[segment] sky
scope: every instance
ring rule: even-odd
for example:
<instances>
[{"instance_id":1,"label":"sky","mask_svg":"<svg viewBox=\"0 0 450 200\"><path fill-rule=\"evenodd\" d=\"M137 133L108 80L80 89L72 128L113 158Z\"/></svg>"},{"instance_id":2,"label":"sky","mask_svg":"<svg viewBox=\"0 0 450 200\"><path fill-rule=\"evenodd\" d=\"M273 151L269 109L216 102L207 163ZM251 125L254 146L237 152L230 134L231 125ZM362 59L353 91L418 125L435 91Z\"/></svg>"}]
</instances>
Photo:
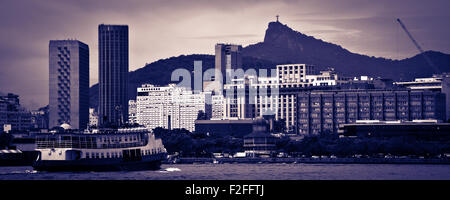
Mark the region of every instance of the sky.
<instances>
[{"instance_id":1,"label":"sky","mask_svg":"<svg viewBox=\"0 0 450 200\"><path fill-rule=\"evenodd\" d=\"M192 1L186 0L79 0L75 1L65 0L1 0L0 5L0 71L0 94L11 92L20 95L21 104L30 109L36 109L48 104L48 46L50 40L77 39L89 45L90 51L90 86L98 82L98 24L127 24L129 28L129 68L131 72L149 63L174 56L193 54L214 54L214 44L219 43L233 43L245 46L263 41L265 32L270 21L275 21L275 16L280 15L279 21L298 31L322 40L340 45L352 52L371 56L395 59L402 59L414 56L419 52L395 20L400 18L424 50L432 50L450 53L450 24L450 0L376 0L286 0L282 1L266 0L229 0L225 1L205 0Z\"/></svg>"}]
</instances>

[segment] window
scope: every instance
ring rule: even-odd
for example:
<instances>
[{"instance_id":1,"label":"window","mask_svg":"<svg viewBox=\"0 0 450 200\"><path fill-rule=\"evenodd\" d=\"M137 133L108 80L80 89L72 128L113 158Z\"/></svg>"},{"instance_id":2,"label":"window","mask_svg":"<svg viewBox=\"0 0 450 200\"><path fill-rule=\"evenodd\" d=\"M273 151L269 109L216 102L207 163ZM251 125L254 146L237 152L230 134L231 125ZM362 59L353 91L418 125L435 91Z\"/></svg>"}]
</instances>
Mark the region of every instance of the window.
<instances>
[{"instance_id":1,"label":"window","mask_svg":"<svg viewBox=\"0 0 450 200\"><path fill-rule=\"evenodd\" d=\"M88 158L89 158L89 152L86 152L86 153L85 157Z\"/></svg>"}]
</instances>

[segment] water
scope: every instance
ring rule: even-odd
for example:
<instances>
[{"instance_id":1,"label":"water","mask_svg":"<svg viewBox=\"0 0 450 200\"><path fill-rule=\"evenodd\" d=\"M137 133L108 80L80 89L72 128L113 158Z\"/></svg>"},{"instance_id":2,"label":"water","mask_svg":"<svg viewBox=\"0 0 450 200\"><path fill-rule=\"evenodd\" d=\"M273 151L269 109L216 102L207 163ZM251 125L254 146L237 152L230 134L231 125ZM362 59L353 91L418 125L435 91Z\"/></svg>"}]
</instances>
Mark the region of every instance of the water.
<instances>
[{"instance_id":1,"label":"water","mask_svg":"<svg viewBox=\"0 0 450 200\"><path fill-rule=\"evenodd\" d=\"M450 180L450 165L392 164L173 164L169 165L161 165L162 169L154 171L88 172L39 172L35 171L30 167L0 167L0 180L443 180Z\"/></svg>"}]
</instances>

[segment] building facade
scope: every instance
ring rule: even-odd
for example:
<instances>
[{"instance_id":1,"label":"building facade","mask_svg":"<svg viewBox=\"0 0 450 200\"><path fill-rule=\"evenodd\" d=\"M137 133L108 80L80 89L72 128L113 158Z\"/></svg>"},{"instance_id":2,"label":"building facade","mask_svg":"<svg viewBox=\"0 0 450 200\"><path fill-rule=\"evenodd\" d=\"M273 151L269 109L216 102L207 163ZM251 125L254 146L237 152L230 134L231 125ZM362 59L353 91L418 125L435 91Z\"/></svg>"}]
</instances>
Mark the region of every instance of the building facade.
<instances>
[{"instance_id":1,"label":"building facade","mask_svg":"<svg viewBox=\"0 0 450 200\"><path fill-rule=\"evenodd\" d=\"M123 124L128 121L128 92L127 94L128 84L129 54L128 29L128 25L107 25L101 24L98 31L99 43L99 122L101 126L115 125L115 126Z\"/></svg>"},{"instance_id":2,"label":"building facade","mask_svg":"<svg viewBox=\"0 0 450 200\"><path fill-rule=\"evenodd\" d=\"M445 73L437 75L433 75L433 77L427 78L417 78L413 81L399 82L394 82L394 85L402 87L409 88L415 90L425 90L423 89L434 91L438 91L444 93L446 96L446 121L450 120L450 74L448 73Z\"/></svg>"},{"instance_id":3,"label":"building facade","mask_svg":"<svg viewBox=\"0 0 450 200\"><path fill-rule=\"evenodd\" d=\"M98 127L99 123L98 118L98 114L95 110L94 108L89 108L89 127Z\"/></svg>"},{"instance_id":4,"label":"building facade","mask_svg":"<svg viewBox=\"0 0 450 200\"><path fill-rule=\"evenodd\" d=\"M137 115L136 117L137 109L137 105L135 100L129 100L128 104L129 108L128 111L129 113L128 118L128 122L129 124L133 124L137 123Z\"/></svg>"},{"instance_id":5,"label":"building facade","mask_svg":"<svg viewBox=\"0 0 450 200\"><path fill-rule=\"evenodd\" d=\"M301 64L286 64L282 65L277 65L276 68L277 73L278 77L278 82L287 86L294 86L299 87L312 86L312 85L307 78L308 75L313 75L315 74L315 70L313 65Z\"/></svg>"},{"instance_id":6,"label":"building facade","mask_svg":"<svg viewBox=\"0 0 450 200\"><path fill-rule=\"evenodd\" d=\"M320 71L319 74L310 75L306 75L306 82L312 83L312 86L324 86L339 85L351 82L352 78L348 77L344 77L335 72L333 68L329 68L328 70Z\"/></svg>"},{"instance_id":7,"label":"building facade","mask_svg":"<svg viewBox=\"0 0 450 200\"><path fill-rule=\"evenodd\" d=\"M392 121L398 120L407 121L426 119L430 119L445 120L445 95L439 92L406 90L332 90L330 91L315 91L299 93L297 103L297 116L298 120L297 123L298 133L303 135L314 134L318 134L322 132L327 132L336 133L339 128L339 125L344 124L354 123L358 120L369 120Z\"/></svg>"},{"instance_id":8,"label":"building facade","mask_svg":"<svg viewBox=\"0 0 450 200\"><path fill-rule=\"evenodd\" d=\"M5 127L3 126L9 127L14 131L28 130L28 129L32 128L32 117L31 112L27 111L20 105L19 96L11 93L4 96L0 96L0 127Z\"/></svg>"},{"instance_id":9,"label":"building facade","mask_svg":"<svg viewBox=\"0 0 450 200\"><path fill-rule=\"evenodd\" d=\"M64 123L70 124L75 129L82 129L86 128L89 120L89 46L77 40L51 40L49 46L49 129Z\"/></svg>"},{"instance_id":10,"label":"building facade","mask_svg":"<svg viewBox=\"0 0 450 200\"><path fill-rule=\"evenodd\" d=\"M0 127L3 127L4 124L7 124L7 114L8 102L0 97Z\"/></svg>"},{"instance_id":11,"label":"building facade","mask_svg":"<svg viewBox=\"0 0 450 200\"><path fill-rule=\"evenodd\" d=\"M205 113L210 113L209 108L206 103L207 94L203 93L195 93L182 87L178 87L174 84L170 84L167 86L160 87L148 84L145 84L137 89L138 93L136 101L136 119L137 123L151 129L158 127L169 129L179 129L183 128L191 131L195 131L195 121L197 118L199 111L203 111Z\"/></svg>"},{"instance_id":12,"label":"building facade","mask_svg":"<svg viewBox=\"0 0 450 200\"><path fill-rule=\"evenodd\" d=\"M242 47L241 45L229 44L216 44L215 49L215 68L216 72L221 72L222 74L223 80L227 80L225 79L227 72L227 70L232 70L241 69L242 67Z\"/></svg>"},{"instance_id":13,"label":"building facade","mask_svg":"<svg viewBox=\"0 0 450 200\"><path fill-rule=\"evenodd\" d=\"M49 127L49 114L48 109L49 111L49 107L47 104L47 106L40 108L37 110L31 111L33 128L42 129L48 129Z\"/></svg>"},{"instance_id":14,"label":"building facade","mask_svg":"<svg viewBox=\"0 0 450 200\"><path fill-rule=\"evenodd\" d=\"M301 89L310 88L316 85L322 85L315 82L325 80L337 79L339 80L329 83L334 84L341 83L338 77L336 73L332 72L317 74L315 72L314 66L305 64L287 64L276 66L276 72L275 76L268 77L246 76L242 78L233 79L231 83L224 85L225 96L224 119L248 119L270 115L274 115L276 120L284 120L287 132L295 133L297 105L296 101L297 97L297 93L290 91L293 89Z\"/></svg>"},{"instance_id":15,"label":"building facade","mask_svg":"<svg viewBox=\"0 0 450 200\"><path fill-rule=\"evenodd\" d=\"M203 91L210 92L214 91L215 94L222 94L224 85L227 81L227 73L229 78L231 77L230 70L242 69L242 46L233 44L219 44L221 43L215 45L215 62L214 75L211 80L203 81Z\"/></svg>"},{"instance_id":16,"label":"building facade","mask_svg":"<svg viewBox=\"0 0 450 200\"><path fill-rule=\"evenodd\" d=\"M220 120L224 118L224 97L221 95L213 95L211 98L211 119L214 120Z\"/></svg>"}]
</instances>

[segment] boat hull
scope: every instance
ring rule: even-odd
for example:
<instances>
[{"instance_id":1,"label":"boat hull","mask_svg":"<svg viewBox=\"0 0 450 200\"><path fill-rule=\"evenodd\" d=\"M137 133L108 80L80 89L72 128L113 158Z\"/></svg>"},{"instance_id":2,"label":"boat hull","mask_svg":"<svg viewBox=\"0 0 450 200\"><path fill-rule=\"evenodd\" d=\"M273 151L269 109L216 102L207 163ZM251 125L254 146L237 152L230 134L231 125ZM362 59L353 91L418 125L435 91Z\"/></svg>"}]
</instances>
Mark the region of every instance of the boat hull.
<instances>
[{"instance_id":1,"label":"boat hull","mask_svg":"<svg viewBox=\"0 0 450 200\"><path fill-rule=\"evenodd\" d=\"M0 154L0 166L31 166L32 164L36 159L38 155L38 152L36 151L24 151L20 153Z\"/></svg>"},{"instance_id":2,"label":"boat hull","mask_svg":"<svg viewBox=\"0 0 450 200\"><path fill-rule=\"evenodd\" d=\"M148 170L156 170L160 169L161 161L165 158L164 154L157 154L159 155L143 156L141 160L137 160L125 161L119 158L99 159L90 159L68 160L38 160L33 163L34 170L41 171L125 171Z\"/></svg>"}]
</instances>

